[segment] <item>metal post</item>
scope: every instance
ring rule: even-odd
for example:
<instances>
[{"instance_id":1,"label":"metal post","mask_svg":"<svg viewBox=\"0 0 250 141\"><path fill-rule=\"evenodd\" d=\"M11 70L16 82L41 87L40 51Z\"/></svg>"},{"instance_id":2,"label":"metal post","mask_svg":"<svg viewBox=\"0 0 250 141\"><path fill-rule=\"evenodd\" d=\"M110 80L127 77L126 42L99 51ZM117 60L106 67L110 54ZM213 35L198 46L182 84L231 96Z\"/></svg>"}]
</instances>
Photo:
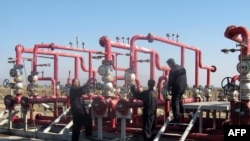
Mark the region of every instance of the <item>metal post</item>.
<instances>
[{"instance_id":1,"label":"metal post","mask_svg":"<svg viewBox=\"0 0 250 141\"><path fill-rule=\"evenodd\" d=\"M28 130L28 126L26 125L28 125L27 120L27 111L23 112L24 119L23 117L24 121L24 131L27 131Z\"/></svg>"},{"instance_id":2,"label":"metal post","mask_svg":"<svg viewBox=\"0 0 250 141\"><path fill-rule=\"evenodd\" d=\"M126 118L121 118L121 141L125 141L126 135Z\"/></svg>"},{"instance_id":3,"label":"metal post","mask_svg":"<svg viewBox=\"0 0 250 141\"><path fill-rule=\"evenodd\" d=\"M8 123L8 128L11 129L12 129L12 110L9 110Z\"/></svg>"},{"instance_id":4,"label":"metal post","mask_svg":"<svg viewBox=\"0 0 250 141\"><path fill-rule=\"evenodd\" d=\"M98 139L102 139L102 117L97 117L98 121Z\"/></svg>"}]
</instances>

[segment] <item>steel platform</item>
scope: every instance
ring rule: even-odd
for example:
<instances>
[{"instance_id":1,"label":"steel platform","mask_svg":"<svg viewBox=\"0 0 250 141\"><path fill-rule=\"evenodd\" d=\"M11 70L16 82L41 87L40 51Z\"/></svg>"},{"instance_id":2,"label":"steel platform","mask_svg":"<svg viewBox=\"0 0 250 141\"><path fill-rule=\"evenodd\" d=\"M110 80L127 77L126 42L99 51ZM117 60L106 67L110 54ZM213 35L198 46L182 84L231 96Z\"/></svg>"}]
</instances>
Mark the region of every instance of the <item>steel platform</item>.
<instances>
[{"instance_id":1,"label":"steel platform","mask_svg":"<svg viewBox=\"0 0 250 141\"><path fill-rule=\"evenodd\" d=\"M203 125L203 113L202 111L210 111L212 112L213 122L213 129L216 129L216 120L217 118L216 113L219 112L219 116L221 112L225 112L226 114L229 113L230 107L230 102L226 101L210 101L208 102L198 102L188 103L184 104L184 109L187 110L197 110L198 107L201 106L201 110L199 117L199 132L202 133Z\"/></svg>"},{"instance_id":2,"label":"steel platform","mask_svg":"<svg viewBox=\"0 0 250 141\"><path fill-rule=\"evenodd\" d=\"M215 110L219 111L222 110L220 111L226 110L224 111L230 110L230 102L226 101L212 101L210 102L198 102L188 103L184 104L184 108L187 109L192 110L196 110L200 105L201 107L201 109L204 110Z\"/></svg>"}]
</instances>

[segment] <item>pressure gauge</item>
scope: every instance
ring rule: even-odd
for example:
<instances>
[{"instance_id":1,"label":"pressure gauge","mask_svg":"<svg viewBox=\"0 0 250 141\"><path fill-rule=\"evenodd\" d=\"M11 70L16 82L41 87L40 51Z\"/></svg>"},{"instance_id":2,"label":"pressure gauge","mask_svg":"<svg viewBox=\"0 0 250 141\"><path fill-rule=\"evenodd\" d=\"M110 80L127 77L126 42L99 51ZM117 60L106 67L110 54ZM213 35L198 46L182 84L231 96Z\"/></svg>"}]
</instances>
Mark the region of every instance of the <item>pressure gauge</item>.
<instances>
[{"instance_id":1,"label":"pressure gauge","mask_svg":"<svg viewBox=\"0 0 250 141\"><path fill-rule=\"evenodd\" d=\"M241 61L243 62L239 62L237 65L237 70L239 73L243 73L244 74L249 72L250 70L250 66L248 62L246 61Z\"/></svg>"}]
</instances>

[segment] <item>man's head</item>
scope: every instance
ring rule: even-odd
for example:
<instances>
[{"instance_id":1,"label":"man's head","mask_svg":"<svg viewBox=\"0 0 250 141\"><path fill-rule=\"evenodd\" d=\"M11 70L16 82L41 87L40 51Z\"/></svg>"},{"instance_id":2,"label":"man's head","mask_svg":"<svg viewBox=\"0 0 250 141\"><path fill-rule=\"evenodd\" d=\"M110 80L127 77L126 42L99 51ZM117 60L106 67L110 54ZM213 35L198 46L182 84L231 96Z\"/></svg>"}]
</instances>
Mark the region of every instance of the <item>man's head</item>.
<instances>
[{"instance_id":1,"label":"man's head","mask_svg":"<svg viewBox=\"0 0 250 141\"><path fill-rule=\"evenodd\" d=\"M171 67L175 65L175 60L173 58L169 58L166 63Z\"/></svg>"},{"instance_id":2,"label":"man's head","mask_svg":"<svg viewBox=\"0 0 250 141\"><path fill-rule=\"evenodd\" d=\"M79 87L80 86L80 82L79 79L75 78L73 79L72 80L72 87Z\"/></svg>"},{"instance_id":3,"label":"man's head","mask_svg":"<svg viewBox=\"0 0 250 141\"><path fill-rule=\"evenodd\" d=\"M155 80L151 79L149 80L148 81L148 87L153 88L155 85Z\"/></svg>"}]
</instances>

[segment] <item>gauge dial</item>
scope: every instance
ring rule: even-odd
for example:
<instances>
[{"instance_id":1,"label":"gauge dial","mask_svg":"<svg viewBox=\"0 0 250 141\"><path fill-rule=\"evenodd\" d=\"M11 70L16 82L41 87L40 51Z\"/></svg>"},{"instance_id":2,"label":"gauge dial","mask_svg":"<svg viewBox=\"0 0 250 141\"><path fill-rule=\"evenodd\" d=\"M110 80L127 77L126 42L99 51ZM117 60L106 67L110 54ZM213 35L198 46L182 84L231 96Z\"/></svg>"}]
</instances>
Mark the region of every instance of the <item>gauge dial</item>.
<instances>
[{"instance_id":1,"label":"gauge dial","mask_svg":"<svg viewBox=\"0 0 250 141\"><path fill-rule=\"evenodd\" d=\"M243 62L239 62L237 65L237 71L240 73L248 73L250 69L250 66L248 62L246 61L241 61Z\"/></svg>"}]
</instances>

